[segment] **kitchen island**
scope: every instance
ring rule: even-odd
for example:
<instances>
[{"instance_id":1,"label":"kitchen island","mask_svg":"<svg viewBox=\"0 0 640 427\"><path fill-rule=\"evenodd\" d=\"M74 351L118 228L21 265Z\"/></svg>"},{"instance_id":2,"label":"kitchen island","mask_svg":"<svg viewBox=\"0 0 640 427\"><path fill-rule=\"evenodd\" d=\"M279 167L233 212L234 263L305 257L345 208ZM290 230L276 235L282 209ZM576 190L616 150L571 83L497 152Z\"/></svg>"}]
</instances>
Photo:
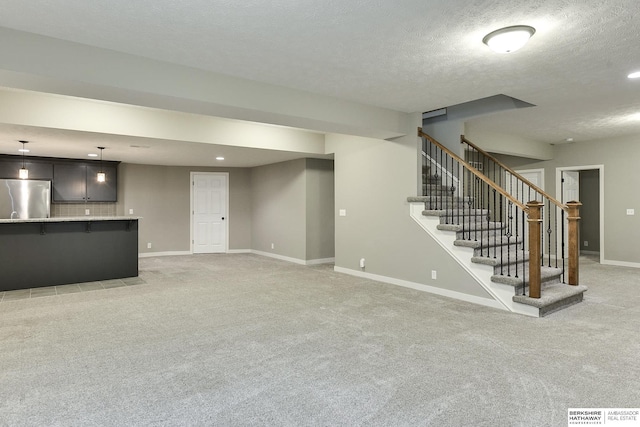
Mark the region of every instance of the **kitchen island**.
<instances>
[{"instance_id":1,"label":"kitchen island","mask_svg":"<svg viewBox=\"0 0 640 427\"><path fill-rule=\"evenodd\" d=\"M61 217L56 218L22 219L0 219L0 291L22 289L123 278L138 276L138 217Z\"/></svg>"}]
</instances>

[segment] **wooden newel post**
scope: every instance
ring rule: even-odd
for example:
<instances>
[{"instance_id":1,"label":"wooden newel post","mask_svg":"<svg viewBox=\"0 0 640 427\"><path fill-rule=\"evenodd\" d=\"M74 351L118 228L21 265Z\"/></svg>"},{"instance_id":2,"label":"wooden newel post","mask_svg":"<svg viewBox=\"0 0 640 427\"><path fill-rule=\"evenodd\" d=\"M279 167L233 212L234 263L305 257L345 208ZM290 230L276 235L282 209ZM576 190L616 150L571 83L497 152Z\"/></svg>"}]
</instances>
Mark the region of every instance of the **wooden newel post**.
<instances>
[{"instance_id":1,"label":"wooden newel post","mask_svg":"<svg viewBox=\"0 0 640 427\"><path fill-rule=\"evenodd\" d=\"M540 238L541 234L542 212L543 203L538 201L531 201L527 203L528 211L529 237L529 297L534 298L540 298L541 294L541 247Z\"/></svg>"},{"instance_id":2,"label":"wooden newel post","mask_svg":"<svg viewBox=\"0 0 640 427\"><path fill-rule=\"evenodd\" d=\"M582 205L579 201L571 201L566 204L568 208L568 285L579 285L579 222L580 218L579 214L579 210Z\"/></svg>"}]
</instances>

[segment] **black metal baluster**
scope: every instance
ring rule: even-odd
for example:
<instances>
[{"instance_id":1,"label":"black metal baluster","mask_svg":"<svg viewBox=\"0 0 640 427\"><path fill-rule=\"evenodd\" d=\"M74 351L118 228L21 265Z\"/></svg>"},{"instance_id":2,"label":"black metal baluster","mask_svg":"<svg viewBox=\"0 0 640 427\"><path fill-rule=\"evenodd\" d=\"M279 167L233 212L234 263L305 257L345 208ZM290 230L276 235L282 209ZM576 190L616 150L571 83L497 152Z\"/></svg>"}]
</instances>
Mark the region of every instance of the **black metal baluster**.
<instances>
[{"instance_id":1,"label":"black metal baluster","mask_svg":"<svg viewBox=\"0 0 640 427\"><path fill-rule=\"evenodd\" d=\"M563 208L561 211L561 223L562 225L561 238L562 244L561 242L562 260L562 282L566 284L565 269L565 212Z\"/></svg>"},{"instance_id":2,"label":"black metal baluster","mask_svg":"<svg viewBox=\"0 0 640 427\"><path fill-rule=\"evenodd\" d=\"M547 209L546 207L547 216L548 222L547 220L548 226L547 232L548 236L547 240L548 248L548 262L547 266L551 268L551 247L552 233L551 222L550 207L551 205L550 200L547 200Z\"/></svg>"},{"instance_id":3,"label":"black metal baluster","mask_svg":"<svg viewBox=\"0 0 640 427\"><path fill-rule=\"evenodd\" d=\"M553 211L554 215L553 220L554 225L555 223L555 229L553 234L555 238L553 243L555 247L556 251L556 268L558 268L558 208L556 205Z\"/></svg>"}]
</instances>

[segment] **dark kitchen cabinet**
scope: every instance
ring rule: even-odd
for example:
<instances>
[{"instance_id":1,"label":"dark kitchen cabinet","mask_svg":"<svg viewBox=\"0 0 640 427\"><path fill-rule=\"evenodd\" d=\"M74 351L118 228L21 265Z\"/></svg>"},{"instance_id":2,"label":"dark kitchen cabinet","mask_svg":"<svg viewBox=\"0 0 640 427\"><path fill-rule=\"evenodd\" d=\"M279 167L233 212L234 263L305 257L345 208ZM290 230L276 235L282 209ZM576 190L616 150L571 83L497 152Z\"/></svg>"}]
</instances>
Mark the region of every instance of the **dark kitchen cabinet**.
<instances>
[{"instance_id":1,"label":"dark kitchen cabinet","mask_svg":"<svg viewBox=\"0 0 640 427\"><path fill-rule=\"evenodd\" d=\"M52 185L52 202L82 202L86 201L86 165L77 163L54 164L54 173Z\"/></svg>"},{"instance_id":2,"label":"dark kitchen cabinet","mask_svg":"<svg viewBox=\"0 0 640 427\"><path fill-rule=\"evenodd\" d=\"M103 164L102 168L99 164L76 163L73 162L69 163L57 163L53 165L52 202L57 203L106 202L117 202L117 165L111 164ZM101 183L97 181L97 174L101 169L106 175L106 181Z\"/></svg>"},{"instance_id":3,"label":"dark kitchen cabinet","mask_svg":"<svg viewBox=\"0 0 640 427\"><path fill-rule=\"evenodd\" d=\"M87 166L86 193L88 202L117 202L117 165L103 164L103 166L91 164ZM105 182L97 182L97 174L102 170L106 176Z\"/></svg>"},{"instance_id":4,"label":"dark kitchen cabinet","mask_svg":"<svg viewBox=\"0 0 640 427\"><path fill-rule=\"evenodd\" d=\"M38 180L52 180L52 202L57 203L111 202L117 202L117 167L120 162L114 161L103 161L105 162L30 156L7 155L0 155L0 179L18 179L19 170L24 163L29 172L29 179ZM106 181L101 183L97 181L97 174L101 169L106 175Z\"/></svg>"},{"instance_id":5,"label":"dark kitchen cabinet","mask_svg":"<svg viewBox=\"0 0 640 427\"><path fill-rule=\"evenodd\" d=\"M29 172L29 179L42 180L51 180L53 176L53 164L46 162L34 161L29 159L25 161L24 165ZM18 179L19 170L21 169L23 164L21 158L10 158L8 159L0 159L0 178L5 179Z\"/></svg>"}]
</instances>

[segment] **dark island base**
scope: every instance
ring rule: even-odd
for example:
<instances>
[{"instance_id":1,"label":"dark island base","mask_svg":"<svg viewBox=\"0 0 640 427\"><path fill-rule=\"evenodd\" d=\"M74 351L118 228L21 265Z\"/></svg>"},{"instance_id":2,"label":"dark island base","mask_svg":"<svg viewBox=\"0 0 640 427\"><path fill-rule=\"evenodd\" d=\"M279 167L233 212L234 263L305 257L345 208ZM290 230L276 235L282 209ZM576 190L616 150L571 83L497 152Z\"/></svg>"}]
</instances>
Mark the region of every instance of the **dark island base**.
<instances>
[{"instance_id":1,"label":"dark island base","mask_svg":"<svg viewBox=\"0 0 640 427\"><path fill-rule=\"evenodd\" d=\"M138 276L138 220L111 220L101 221L44 222L0 223L0 291L22 289L132 277Z\"/></svg>"}]
</instances>

